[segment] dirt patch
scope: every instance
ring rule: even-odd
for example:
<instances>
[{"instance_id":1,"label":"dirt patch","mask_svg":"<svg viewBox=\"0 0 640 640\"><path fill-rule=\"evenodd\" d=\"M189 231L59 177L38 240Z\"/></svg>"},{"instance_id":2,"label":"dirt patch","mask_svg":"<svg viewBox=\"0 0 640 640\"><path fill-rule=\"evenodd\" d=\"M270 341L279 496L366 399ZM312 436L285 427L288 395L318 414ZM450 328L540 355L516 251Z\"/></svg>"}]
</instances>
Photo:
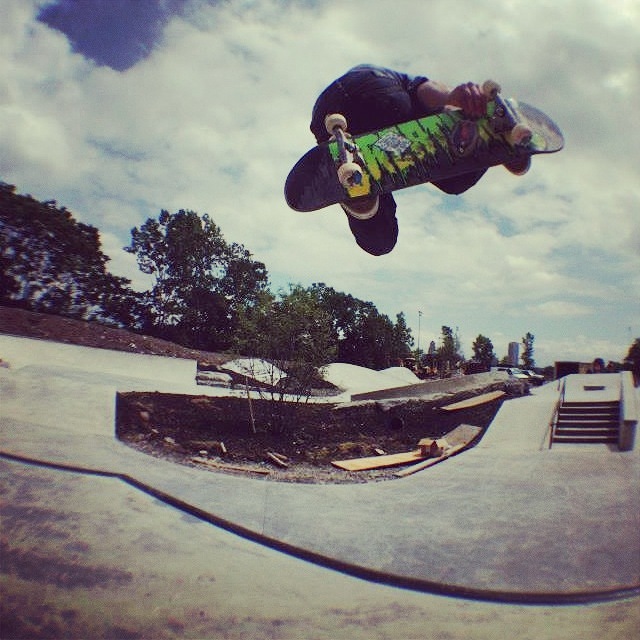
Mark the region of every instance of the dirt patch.
<instances>
[{"instance_id":1,"label":"dirt patch","mask_svg":"<svg viewBox=\"0 0 640 640\"><path fill-rule=\"evenodd\" d=\"M421 438L442 436L460 424L471 424L486 429L502 403L502 398L468 410L452 413L443 412L440 406L472 396L469 392L455 394L436 401L409 400L390 407L380 402L356 403L344 406L329 404L298 405L253 401L250 409L247 401L239 398L196 396L138 392L118 394L116 406L116 433L120 439L135 448L151 455L213 471L235 473L244 472L279 481L314 483L342 483L392 479L396 469L349 472L333 467L330 461L415 450ZM276 453L285 464L280 465L269 453Z\"/></svg>"},{"instance_id":2,"label":"dirt patch","mask_svg":"<svg viewBox=\"0 0 640 640\"><path fill-rule=\"evenodd\" d=\"M217 353L195 350L160 339L117 328L111 327L94 322L86 322L49 314L36 313L16 308L0 306L0 333L47 340L83 346L135 353L197 360L204 367L218 365L235 357L230 354Z\"/></svg>"}]
</instances>

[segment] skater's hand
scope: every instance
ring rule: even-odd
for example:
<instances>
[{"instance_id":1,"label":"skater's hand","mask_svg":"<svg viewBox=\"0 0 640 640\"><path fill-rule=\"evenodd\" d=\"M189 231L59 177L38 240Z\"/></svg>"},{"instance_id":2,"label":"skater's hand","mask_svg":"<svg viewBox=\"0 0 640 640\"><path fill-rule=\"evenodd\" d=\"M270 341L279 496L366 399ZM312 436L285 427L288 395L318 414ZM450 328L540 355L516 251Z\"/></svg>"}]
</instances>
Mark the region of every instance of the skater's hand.
<instances>
[{"instance_id":1,"label":"skater's hand","mask_svg":"<svg viewBox=\"0 0 640 640\"><path fill-rule=\"evenodd\" d=\"M460 108L464 114L472 118L479 118L485 116L488 99L484 94L480 86L475 83L469 82L460 85L451 90L447 100L447 104L453 106Z\"/></svg>"}]
</instances>

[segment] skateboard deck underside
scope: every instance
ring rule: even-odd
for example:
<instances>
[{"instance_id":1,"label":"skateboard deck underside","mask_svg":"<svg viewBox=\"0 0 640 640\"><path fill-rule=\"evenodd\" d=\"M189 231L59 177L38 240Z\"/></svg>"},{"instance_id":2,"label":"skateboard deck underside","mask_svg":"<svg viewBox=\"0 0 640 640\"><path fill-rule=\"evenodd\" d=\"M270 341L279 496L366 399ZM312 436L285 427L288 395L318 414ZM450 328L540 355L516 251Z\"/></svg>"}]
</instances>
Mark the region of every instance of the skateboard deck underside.
<instances>
[{"instance_id":1,"label":"skateboard deck underside","mask_svg":"<svg viewBox=\"0 0 640 640\"><path fill-rule=\"evenodd\" d=\"M467 120L460 111L449 111L385 128L371 133L353 136L353 141L358 146L359 163L363 168L362 184L346 188L338 180L337 167L340 163L336 141L318 145L302 157L289 174L285 186L285 197L290 207L299 211L312 211L357 197L393 191L428 182L432 182L504 163L521 156L555 152L561 149L564 143L560 130L544 113L529 105L511 100L501 100L501 104L507 104L512 117L532 131L531 141L524 146L512 145L507 134L514 122L502 122L498 102L490 101L486 117L476 120Z\"/></svg>"}]
</instances>

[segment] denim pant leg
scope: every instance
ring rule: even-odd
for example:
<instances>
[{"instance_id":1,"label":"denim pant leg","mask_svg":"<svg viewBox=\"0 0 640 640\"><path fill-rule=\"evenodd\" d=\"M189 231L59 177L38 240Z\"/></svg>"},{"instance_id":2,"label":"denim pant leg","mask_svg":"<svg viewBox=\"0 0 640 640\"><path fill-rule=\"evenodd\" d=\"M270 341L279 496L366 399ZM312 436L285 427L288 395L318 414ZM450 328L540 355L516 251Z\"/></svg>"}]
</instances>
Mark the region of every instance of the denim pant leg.
<instances>
[{"instance_id":1,"label":"denim pant leg","mask_svg":"<svg viewBox=\"0 0 640 640\"><path fill-rule=\"evenodd\" d=\"M348 221L350 229L360 247L371 255L378 256L391 252L397 242L398 234L398 224L396 216L396 203L391 194L381 194L379 200L379 209L375 216L367 220L358 220L348 215Z\"/></svg>"},{"instance_id":2,"label":"denim pant leg","mask_svg":"<svg viewBox=\"0 0 640 640\"><path fill-rule=\"evenodd\" d=\"M448 194L457 195L464 192L477 183L484 174L487 169L481 169L477 171L456 176L438 181L434 181L433 184L441 190Z\"/></svg>"}]
</instances>

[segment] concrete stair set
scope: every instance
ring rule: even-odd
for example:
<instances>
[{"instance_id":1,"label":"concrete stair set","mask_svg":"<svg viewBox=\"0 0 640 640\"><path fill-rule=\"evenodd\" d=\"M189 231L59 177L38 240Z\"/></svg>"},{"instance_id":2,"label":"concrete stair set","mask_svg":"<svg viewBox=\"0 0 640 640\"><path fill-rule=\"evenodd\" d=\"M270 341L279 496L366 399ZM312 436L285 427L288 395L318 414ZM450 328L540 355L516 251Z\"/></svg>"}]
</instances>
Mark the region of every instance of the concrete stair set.
<instances>
[{"instance_id":1,"label":"concrete stair set","mask_svg":"<svg viewBox=\"0 0 640 640\"><path fill-rule=\"evenodd\" d=\"M553 443L610 443L614 444L618 442L620 423L620 401L609 401L607 402L563 402L559 408L553 438Z\"/></svg>"}]
</instances>

